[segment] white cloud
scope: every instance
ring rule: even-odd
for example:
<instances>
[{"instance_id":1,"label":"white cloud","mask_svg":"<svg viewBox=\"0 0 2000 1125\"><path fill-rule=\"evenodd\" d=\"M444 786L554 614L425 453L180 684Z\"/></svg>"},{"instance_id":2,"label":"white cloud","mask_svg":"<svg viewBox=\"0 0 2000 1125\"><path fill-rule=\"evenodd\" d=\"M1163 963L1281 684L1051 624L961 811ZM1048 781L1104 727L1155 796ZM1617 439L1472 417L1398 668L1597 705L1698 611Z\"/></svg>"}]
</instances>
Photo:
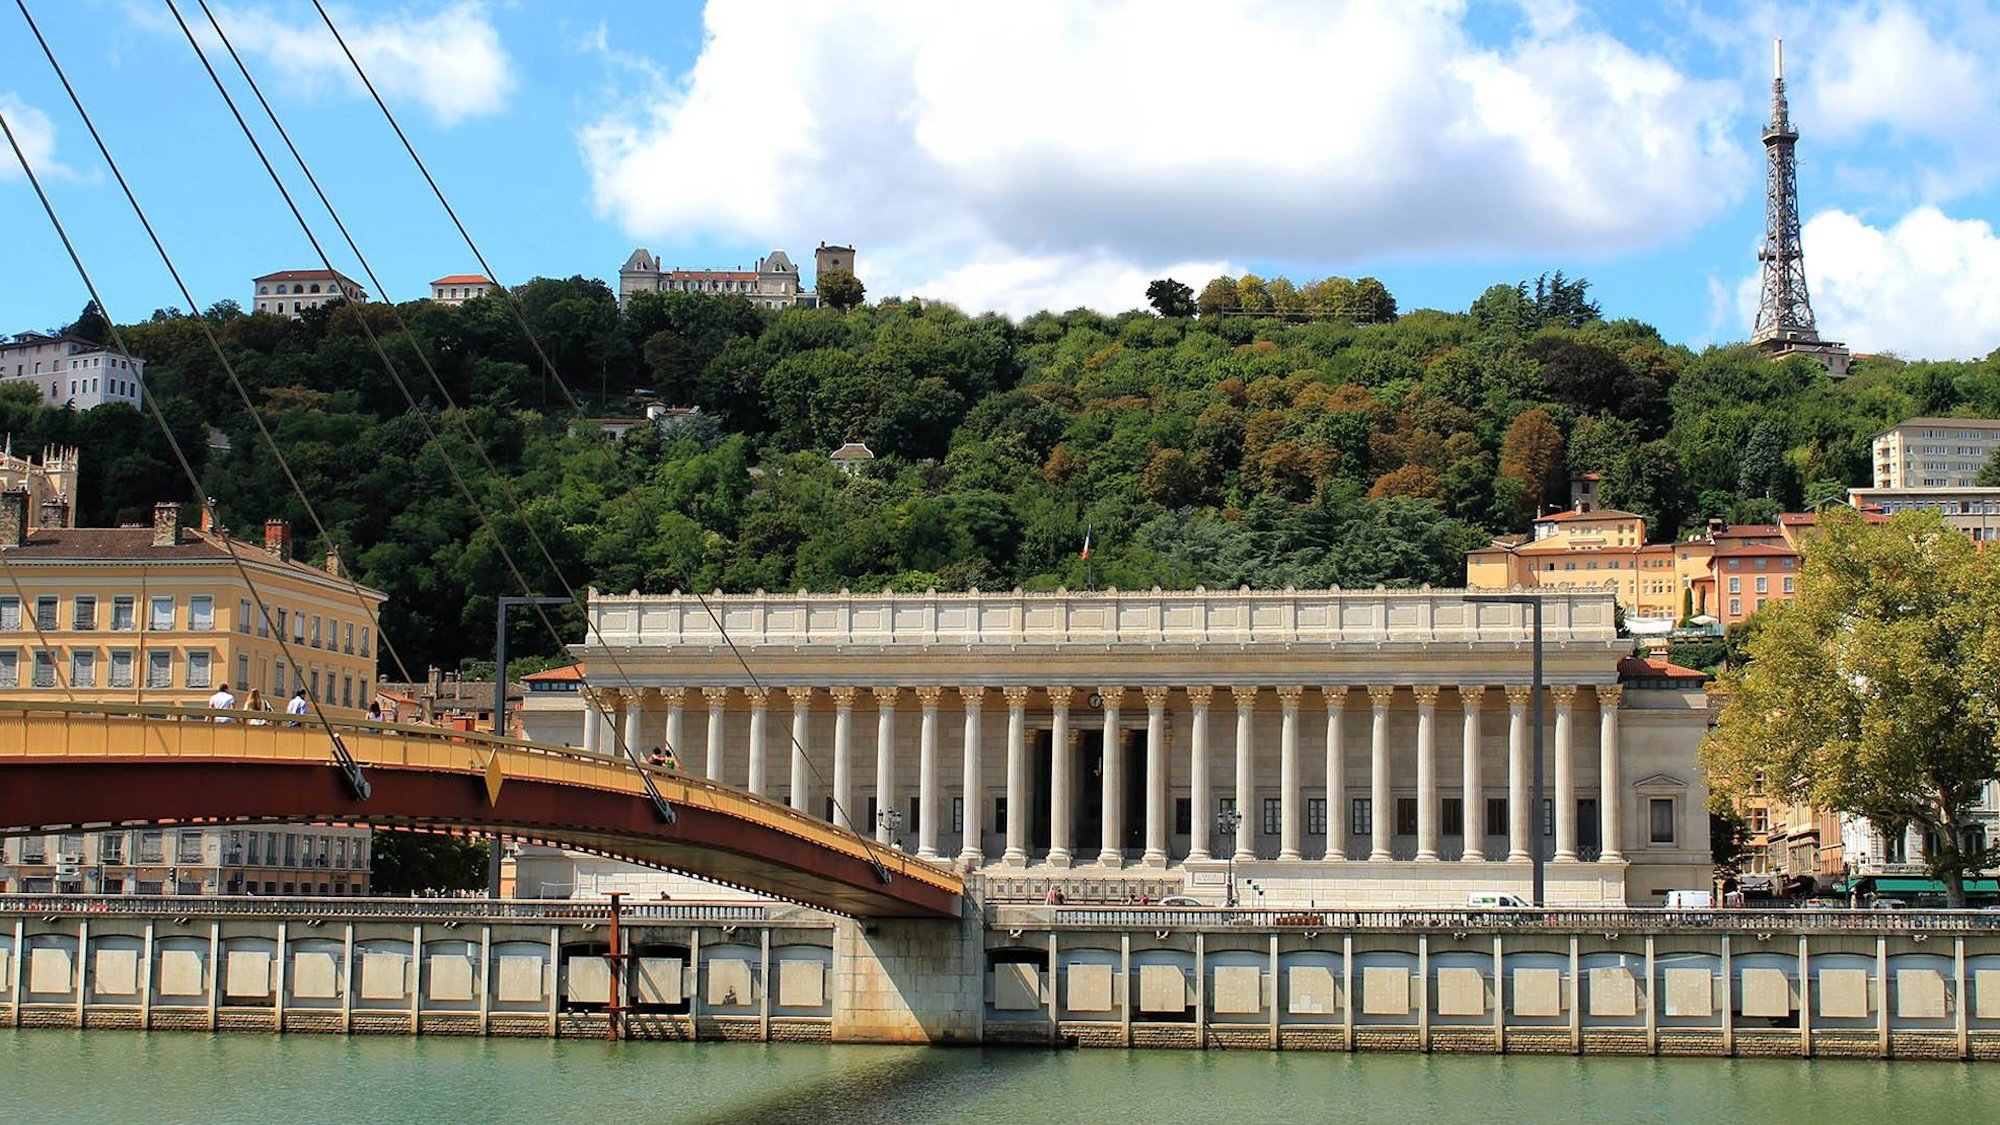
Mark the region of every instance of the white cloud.
<instances>
[{"instance_id":1,"label":"white cloud","mask_svg":"<svg viewBox=\"0 0 2000 1125\"><path fill-rule=\"evenodd\" d=\"M370 16L336 10L331 13L345 40L393 109L399 101L415 100L442 126L501 110L516 84L512 63L483 5L467 0L423 16L405 13ZM223 28L240 52L262 56L266 64L258 78L267 89L287 87L319 88L330 83L353 93L365 92L340 47L315 13L277 12L263 7L217 10ZM201 24L197 11L189 26Z\"/></svg>"},{"instance_id":2,"label":"white cloud","mask_svg":"<svg viewBox=\"0 0 2000 1125\"><path fill-rule=\"evenodd\" d=\"M1901 2L1844 9L1829 16L1814 35L1804 109L1815 128L1823 127L1835 138L1845 138L1877 126L1908 135L1953 142L1965 139L1965 130L1993 119L1997 91L1981 54L1965 47L1977 24L1960 24L1939 34L1911 6ZM1986 143L1982 132L1976 143Z\"/></svg>"},{"instance_id":3,"label":"white cloud","mask_svg":"<svg viewBox=\"0 0 2000 1125\"><path fill-rule=\"evenodd\" d=\"M75 178L75 171L58 162L55 156L56 129L52 121L45 113L23 101L13 92L0 93L0 111L37 176L45 180ZM23 178L21 166L10 146L0 143L0 182Z\"/></svg>"},{"instance_id":4,"label":"white cloud","mask_svg":"<svg viewBox=\"0 0 2000 1125\"><path fill-rule=\"evenodd\" d=\"M1708 220L1754 182L1755 171L1732 119L1740 91L1696 80L1575 21L1567 4L1533 4L1527 36L1496 48L1473 41L1458 0L1397 4L1251 0L1234 9L1188 0L1115 0L1089 7L1030 1L999 6L831 0L777 18L754 0L710 0L703 51L689 72L585 128L579 136L599 207L639 240L711 235L776 244L855 242L870 288L979 302L927 286L962 284L1018 308L1009 284L1038 290L1054 307L1072 306L1121 276L1156 277L1173 265L1235 258L1296 264L1300 274L1336 272L1354 258L1438 252L1605 254L1665 241ZM1137 304L1143 283L1110 306Z\"/></svg>"},{"instance_id":5,"label":"white cloud","mask_svg":"<svg viewBox=\"0 0 2000 1125\"><path fill-rule=\"evenodd\" d=\"M1857 352L1893 352L1908 358L1977 359L2000 347L2000 238L1987 220L1951 218L1931 205L1916 207L1884 230L1835 209L1815 214L1802 229L1808 286L1821 336L1843 340ZM1738 285L1738 305L1745 327L1754 319L1759 278L1753 273Z\"/></svg>"}]
</instances>

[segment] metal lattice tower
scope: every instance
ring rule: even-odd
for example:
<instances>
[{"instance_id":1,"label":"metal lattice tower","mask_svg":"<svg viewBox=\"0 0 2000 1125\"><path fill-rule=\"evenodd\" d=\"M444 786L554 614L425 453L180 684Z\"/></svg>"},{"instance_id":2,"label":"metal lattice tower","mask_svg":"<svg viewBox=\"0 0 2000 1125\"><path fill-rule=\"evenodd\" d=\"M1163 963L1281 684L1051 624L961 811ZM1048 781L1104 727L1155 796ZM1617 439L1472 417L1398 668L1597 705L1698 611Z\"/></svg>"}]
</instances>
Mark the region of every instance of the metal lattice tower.
<instances>
[{"instance_id":1,"label":"metal lattice tower","mask_svg":"<svg viewBox=\"0 0 2000 1125\"><path fill-rule=\"evenodd\" d=\"M1766 231L1758 256L1762 269L1759 303L1753 327L1752 342L1766 347L1820 343L1804 274L1794 146L1799 138L1789 118L1782 67L1782 40L1774 40L1774 74L1771 118L1761 135L1767 152Z\"/></svg>"}]
</instances>

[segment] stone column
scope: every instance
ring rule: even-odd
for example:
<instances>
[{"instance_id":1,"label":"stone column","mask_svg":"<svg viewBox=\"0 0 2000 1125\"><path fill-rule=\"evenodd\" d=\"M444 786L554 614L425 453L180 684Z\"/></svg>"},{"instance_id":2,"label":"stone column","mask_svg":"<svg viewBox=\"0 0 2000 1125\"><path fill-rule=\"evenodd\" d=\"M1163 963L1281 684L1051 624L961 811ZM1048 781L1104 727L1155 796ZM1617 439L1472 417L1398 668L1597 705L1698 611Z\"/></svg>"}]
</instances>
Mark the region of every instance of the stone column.
<instances>
[{"instance_id":1,"label":"stone column","mask_svg":"<svg viewBox=\"0 0 2000 1125\"><path fill-rule=\"evenodd\" d=\"M583 708L582 749L588 753L600 753L599 736L602 724L602 713L597 691L586 687L581 693Z\"/></svg>"},{"instance_id":2,"label":"stone column","mask_svg":"<svg viewBox=\"0 0 2000 1125\"><path fill-rule=\"evenodd\" d=\"M1394 829L1394 810L1388 734L1389 710L1395 691L1394 685L1370 685L1367 689L1372 706L1371 755L1371 778L1372 832L1370 860L1378 862L1391 860Z\"/></svg>"},{"instance_id":3,"label":"stone column","mask_svg":"<svg viewBox=\"0 0 2000 1125\"><path fill-rule=\"evenodd\" d=\"M1600 763L1599 804L1601 824L1601 862L1624 862L1622 818L1624 796L1618 731L1620 706L1623 689L1621 685L1598 685L1595 690L1600 709Z\"/></svg>"},{"instance_id":4,"label":"stone column","mask_svg":"<svg viewBox=\"0 0 2000 1125\"><path fill-rule=\"evenodd\" d=\"M1073 801L1072 790L1074 763L1070 741L1069 711L1074 689L1069 686L1051 686L1046 689L1051 709L1051 844L1048 861L1052 867L1067 868L1073 864Z\"/></svg>"},{"instance_id":5,"label":"stone column","mask_svg":"<svg viewBox=\"0 0 2000 1125\"><path fill-rule=\"evenodd\" d=\"M833 823L850 831L854 831L853 792L852 730L853 707L857 689L850 687L835 687L829 690L835 705L833 780Z\"/></svg>"},{"instance_id":6,"label":"stone column","mask_svg":"<svg viewBox=\"0 0 2000 1125\"><path fill-rule=\"evenodd\" d=\"M1508 862L1527 862L1533 859L1538 845L1534 838L1539 811L1531 808L1532 792L1530 737L1528 730L1528 714L1533 690L1530 684L1508 684L1504 689L1509 709L1508 782L1509 838Z\"/></svg>"},{"instance_id":7,"label":"stone column","mask_svg":"<svg viewBox=\"0 0 2000 1125\"><path fill-rule=\"evenodd\" d=\"M1001 690L1008 709L1007 748L1007 786L1008 816L1002 864L1013 867L1024 867L1028 859L1027 845L1030 816L1028 792L1028 765L1025 733L1025 705L1030 689L1022 686L1010 686Z\"/></svg>"},{"instance_id":8,"label":"stone column","mask_svg":"<svg viewBox=\"0 0 2000 1125\"><path fill-rule=\"evenodd\" d=\"M1436 765L1436 703L1441 689L1436 685L1418 685L1412 689L1418 705L1417 761L1418 787L1418 850L1415 858L1421 862L1437 862L1440 842L1441 794Z\"/></svg>"},{"instance_id":9,"label":"stone column","mask_svg":"<svg viewBox=\"0 0 2000 1125\"><path fill-rule=\"evenodd\" d=\"M1209 767L1209 708L1214 688L1206 685L1196 685L1185 688L1191 704L1190 761L1191 810L1189 860L1207 860L1210 856L1210 834L1212 830L1210 807L1213 803Z\"/></svg>"},{"instance_id":10,"label":"stone column","mask_svg":"<svg viewBox=\"0 0 2000 1125\"><path fill-rule=\"evenodd\" d=\"M896 783L895 742L895 710L899 689L892 687L875 687L871 690L877 704L878 714L876 773L876 792L877 814L874 830L878 841L891 842L893 834L881 815L895 808L898 794Z\"/></svg>"},{"instance_id":11,"label":"stone column","mask_svg":"<svg viewBox=\"0 0 2000 1125\"><path fill-rule=\"evenodd\" d=\"M685 769L687 765L687 749L684 744L684 712L683 708L686 689L682 687L666 687L659 690L664 702L666 711L664 743L669 752L674 756L681 769Z\"/></svg>"},{"instance_id":12,"label":"stone column","mask_svg":"<svg viewBox=\"0 0 2000 1125\"><path fill-rule=\"evenodd\" d=\"M1147 765L1145 845L1142 862L1147 867L1165 867L1168 859L1169 822L1167 772L1168 762L1166 741L1165 712L1168 688L1152 684L1141 689L1148 708L1146 761Z\"/></svg>"},{"instance_id":13,"label":"stone column","mask_svg":"<svg viewBox=\"0 0 2000 1125\"><path fill-rule=\"evenodd\" d=\"M759 686L744 688L744 693L750 704L750 715L748 745L748 765L746 787L754 794L765 796L768 791L768 762L766 741L769 689Z\"/></svg>"},{"instance_id":14,"label":"stone column","mask_svg":"<svg viewBox=\"0 0 2000 1125\"><path fill-rule=\"evenodd\" d=\"M1256 686L1238 685L1230 689L1237 708L1234 787L1236 809L1239 815L1233 859L1240 862L1255 859L1254 843L1257 822L1254 818L1254 785L1252 776L1253 722L1256 692Z\"/></svg>"},{"instance_id":15,"label":"stone column","mask_svg":"<svg viewBox=\"0 0 2000 1125\"><path fill-rule=\"evenodd\" d=\"M1577 836L1577 815L1575 791L1575 767L1572 742L1572 705L1576 690L1574 686L1562 685L1549 688L1555 704L1554 766L1555 862L1572 862L1576 860Z\"/></svg>"},{"instance_id":16,"label":"stone column","mask_svg":"<svg viewBox=\"0 0 2000 1125\"><path fill-rule=\"evenodd\" d=\"M1276 688L1281 704L1280 776L1281 780L1280 809L1280 860L1298 861L1301 857L1301 793L1298 745L1298 708L1305 689L1299 685L1285 685Z\"/></svg>"},{"instance_id":17,"label":"stone column","mask_svg":"<svg viewBox=\"0 0 2000 1125\"><path fill-rule=\"evenodd\" d=\"M1100 865L1113 868L1122 866L1123 806L1122 756L1119 752L1119 703L1125 690L1121 685L1099 688L1102 701L1103 730L1101 752L1101 839L1099 861Z\"/></svg>"},{"instance_id":18,"label":"stone column","mask_svg":"<svg viewBox=\"0 0 2000 1125\"><path fill-rule=\"evenodd\" d=\"M712 780L720 780L723 774L724 738L724 715L729 689L722 687L702 688L702 693L708 705L708 720L706 734L706 751L703 771L705 776Z\"/></svg>"},{"instance_id":19,"label":"stone column","mask_svg":"<svg viewBox=\"0 0 2000 1125\"><path fill-rule=\"evenodd\" d=\"M1346 835L1349 822L1348 817L1345 776L1344 721L1346 687L1329 685L1322 688L1326 711L1326 797L1328 806L1326 860L1346 861Z\"/></svg>"},{"instance_id":20,"label":"stone column","mask_svg":"<svg viewBox=\"0 0 2000 1125\"><path fill-rule=\"evenodd\" d=\"M983 812L985 793L982 775L981 726L984 686L962 686L958 689L964 708L963 731L962 780L963 828L959 857L962 868L969 871L984 865L983 836ZM1010 799L1010 826L1014 809ZM1012 780L1010 760L1010 785Z\"/></svg>"},{"instance_id":21,"label":"stone column","mask_svg":"<svg viewBox=\"0 0 2000 1125\"><path fill-rule=\"evenodd\" d=\"M623 726L624 753L617 755L622 760L633 760L644 761L647 748L642 745L645 688L625 688L623 692L624 705Z\"/></svg>"},{"instance_id":22,"label":"stone column","mask_svg":"<svg viewBox=\"0 0 2000 1125\"><path fill-rule=\"evenodd\" d=\"M920 719L919 812L917 830L919 859L938 859L940 787L938 773L938 710L943 688L936 686L923 686L915 689L921 705Z\"/></svg>"},{"instance_id":23,"label":"stone column","mask_svg":"<svg viewBox=\"0 0 2000 1125\"><path fill-rule=\"evenodd\" d=\"M1464 841L1463 862L1482 862L1485 831L1483 777L1481 754L1481 712L1485 685L1458 685L1457 690L1461 702L1462 718L1461 785L1463 796L1462 832Z\"/></svg>"},{"instance_id":24,"label":"stone column","mask_svg":"<svg viewBox=\"0 0 2000 1125\"><path fill-rule=\"evenodd\" d=\"M794 809L803 811L807 809L810 793L810 768L808 759L809 709L814 689L808 687L794 687L786 690L792 705L789 804Z\"/></svg>"}]
</instances>

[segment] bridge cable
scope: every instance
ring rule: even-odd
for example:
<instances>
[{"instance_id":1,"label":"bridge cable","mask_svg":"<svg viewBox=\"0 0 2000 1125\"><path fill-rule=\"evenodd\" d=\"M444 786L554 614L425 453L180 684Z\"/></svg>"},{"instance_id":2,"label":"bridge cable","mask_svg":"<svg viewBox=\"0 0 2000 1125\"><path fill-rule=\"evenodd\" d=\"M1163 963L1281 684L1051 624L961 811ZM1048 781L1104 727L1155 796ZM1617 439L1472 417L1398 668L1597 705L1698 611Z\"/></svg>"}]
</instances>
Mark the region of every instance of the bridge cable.
<instances>
[{"instance_id":1,"label":"bridge cable","mask_svg":"<svg viewBox=\"0 0 2000 1125\"><path fill-rule=\"evenodd\" d=\"M320 0L313 0L314 7L447 215L513 315L516 322L547 371L573 409L584 414L582 404L554 366L525 318L517 296L500 283L492 268L371 79ZM706 597L697 590L689 591L716 626L728 648L742 666L753 687L765 690ZM824 783L825 779L804 749L790 723L781 713L778 722L790 747L796 750L814 778ZM890 878L867 833L857 832L879 879L886 883ZM616 668L617 656L598 630L585 603L584 614L588 630L593 633ZM836 808L851 826L854 818L836 799ZM616 674L632 682L619 667Z\"/></svg>"},{"instance_id":2,"label":"bridge cable","mask_svg":"<svg viewBox=\"0 0 2000 1125\"><path fill-rule=\"evenodd\" d=\"M524 594L532 596L533 590L490 518L451 457L448 448L394 362L389 357L366 312L357 308L355 320L429 439L436 447L454 482L494 543L498 553ZM572 601L580 601L534 529L525 510L466 422L407 323L384 291L385 305L399 329L409 336L414 352L447 406L450 417L459 424L469 444L513 504L547 564ZM210 78L307 239L329 271L335 271L330 255L313 231L198 40L171 0L167 5ZM202 3L203 11L316 192L371 281L382 292L381 283L304 160L207 5ZM673 824L674 812L647 771L641 767L635 747L625 745L620 731L611 723L614 743L638 771L649 801L663 822ZM560 632L541 606L529 604L559 646L564 643ZM505 715L498 716L504 729Z\"/></svg>"},{"instance_id":3,"label":"bridge cable","mask_svg":"<svg viewBox=\"0 0 2000 1125\"><path fill-rule=\"evenodd\" d=\"M9 128L7 136L45 212L97 308L104 313L114 345L126 357L132 356L121 329L110 315L99 290L24 153ZM23 0L15 2L100 151L172 273L179 276L137 204L129 186L54 53ZM354 799L364 801L373 789L316 698L308 701L314 715L329 738L336 767L340 769ZM166 440L173 458L206 511L206 498L198 477L154 396L145 385L143 372L135 370L142 398ZM216 537L257 606L259 614L268 620L272 617L262 594L231 537L218 521ZM284 660L295 668L301 667L283 635L275 637Z\"/></svg>"}]
</instances>

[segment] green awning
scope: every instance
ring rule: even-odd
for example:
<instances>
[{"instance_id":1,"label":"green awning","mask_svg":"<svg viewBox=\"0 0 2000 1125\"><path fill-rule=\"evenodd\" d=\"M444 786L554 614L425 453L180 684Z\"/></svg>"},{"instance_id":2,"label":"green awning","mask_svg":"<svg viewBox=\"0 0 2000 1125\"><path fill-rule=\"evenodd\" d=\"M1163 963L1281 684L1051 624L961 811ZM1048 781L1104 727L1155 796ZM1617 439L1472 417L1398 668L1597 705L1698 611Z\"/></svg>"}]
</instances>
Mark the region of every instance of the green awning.
<instances>
[{"instance_id":1,"label":"green awning","mask_svg":"<svg viewBox=\"0 0 2000 1125\"><path fill-rule=\"evenodd\" d=\"M1879 877L1871 879L1876 894L1906 893L1913 894L1945 894L1945 887L1941 881L1924 879ZM2000 894L2000 879L1982 878L1964 880L1964 890L1970 894Z\"/></svg>"}]
</instances>

